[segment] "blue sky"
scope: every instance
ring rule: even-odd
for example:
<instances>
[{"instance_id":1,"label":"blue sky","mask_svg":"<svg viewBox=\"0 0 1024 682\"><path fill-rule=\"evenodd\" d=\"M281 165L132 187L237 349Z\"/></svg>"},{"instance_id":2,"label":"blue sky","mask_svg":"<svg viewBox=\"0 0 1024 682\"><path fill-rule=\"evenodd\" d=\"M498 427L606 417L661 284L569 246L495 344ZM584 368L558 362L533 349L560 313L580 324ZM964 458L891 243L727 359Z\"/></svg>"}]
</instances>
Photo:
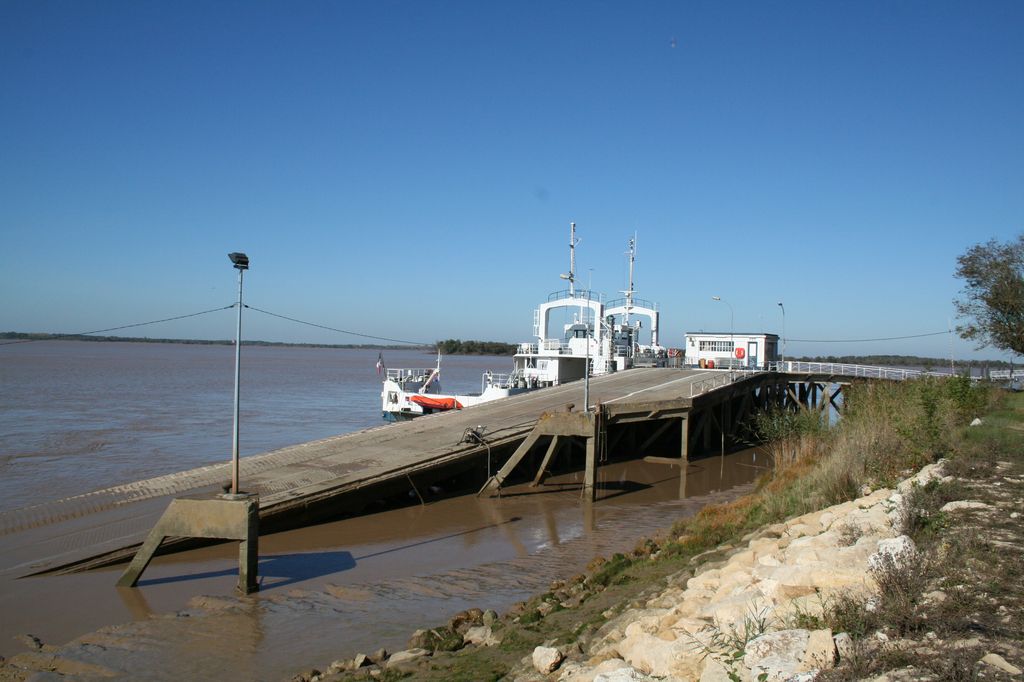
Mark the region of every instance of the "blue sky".
<instances>
[{"instance_id":1,"label":"blue sky","mask_svg":"<svg viewBox=\"0 0 1024 682\"><path fill-rule=\"evenodd\" d=\"M529 341L534 306L563 283L570 220L578 223L578 280L614 297L626 284L626 240L638 232L638 295L660 303L664 343L681 346L684 330L728 330L729 312L713 295L732 303L736 329L781 331L780 299L791 339L860 339L920 334L947 329L960 283L953 277L956 256L979 241L1010 239L1024 228L1024 3L1016 2L515 2L155 2L0 0L0 330L77 332L190 313L232 303L237 283L226 254L241 249L253 259L244 294L249 304L284 315L379 336L426 341L450 337ZM789 343L790 354L895 352L948 356L951 340L947 335L881 343ZM359 340L250 312L244 324L247 338L348 344ZM216 338L233 337L233 313L226 311L124 333L133 335ZM957 357L1002 357L956 339Z\"/></svg>"}]
</instances>

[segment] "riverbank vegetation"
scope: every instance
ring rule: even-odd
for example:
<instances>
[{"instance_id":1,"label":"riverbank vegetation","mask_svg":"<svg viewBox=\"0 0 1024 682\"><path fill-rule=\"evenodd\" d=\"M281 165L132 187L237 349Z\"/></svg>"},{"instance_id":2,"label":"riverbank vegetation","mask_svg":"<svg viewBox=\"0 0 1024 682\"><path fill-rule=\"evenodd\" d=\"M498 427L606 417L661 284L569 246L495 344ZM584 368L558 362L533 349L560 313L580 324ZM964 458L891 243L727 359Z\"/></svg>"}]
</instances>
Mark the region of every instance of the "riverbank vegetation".
<instances>
[{"instance_id":1,"label":"riverbank vegetation","mask_svg":"<svg viewBox=\"0 0 1024 682\"><path fill-rule=\"evenodd\" d=\"M338 661L322 679L375 679L482 680L532 674L524 660L539 645L554 647L579 660L588 658L588 648L610 619L630 608L638 608L669 585L681 585L701 567L723 559L764 528L796 516L855 499L869 489L888 488L923 465L946 457L957 478L1012 473L1024 484L1024 398L958 377L893 383L879 382L854 385L845 392L843 418L830 425L813 413L771 412L748 425L766 440L765 451L776 466L758 481L755 492L728 503L706 507L694 516L678 520L662 537L639 539L634 551L592 561L586 573L553 583L549 591L520 604L503 617L476 610L459 614L446 624L417 632L411 645L427 651L399 666L357 657L362 667L353 670L355 661ZM968 542L979 533L938 511L943 500L959 498L960 493L932 485L912 500L905 523L922 547L939 559L927 558L923 581L904 573L875 578L885 593L874 600L833 601L822 616L836 632L847 631L861 656L849 655L829 679L855 679L867 670L876 675L886 665L913 665L906 656L877 655L874 643L909 632L936 637L967 635L974 623L991 629L1002 642L1021 635L1021 578L1018 559L997 560L998 543L982 542L962 550L956 542ZM953 611L912 610L906 623L899 604L916 606L928 600L913 592L945 582L957 591ZM957 657L956 670L967 670L980 659L972 655L989 644L974 643L967 656L954 647L935 647L918 663L931 671L942 666L934 657ZM984 600L998 594L993 617L979 613ZM961 540L942 540L940 534L959 527ZM963 550L971 559L966 568L956 563ZM977 415L985 417L985 426L968 426ZM970 488L972 495L984 495L982 483ZM986 561L993 562L988 570L970 568ZM997 468L1012 461L1013 470ZM1006 621L1010 607L1017 613Z\"/></svg>"},{"instance_id":2,"label":"riverbank vegetation","mask_svg":"<svg viewBox=\"0 0 1024 682\"><path fill-rule=\"evenodd\" d=\"M448 339L437 342L436 347L439 353L447 355L514 355L517 345L502 342L469 340Z\"/></svg>"},{"instance_id":3,"label":"riverbank vegetation","mask_svg":"<svg viewBox=\"0 0 1024 682\"><path fill-rule=\"evenodd\" d=\"M875 355L809 356L794 358L789 358L796 361L883 366L891 366L909 368L921 367L938 371L948 371L950 366L950 359L918 356L885 354ZM958 359L953 363L957 374L962 372L967 368L990 369L1001 369L1010 367L1012 363L1002 360L962 360Z\"/></svg>"}]
</instances>

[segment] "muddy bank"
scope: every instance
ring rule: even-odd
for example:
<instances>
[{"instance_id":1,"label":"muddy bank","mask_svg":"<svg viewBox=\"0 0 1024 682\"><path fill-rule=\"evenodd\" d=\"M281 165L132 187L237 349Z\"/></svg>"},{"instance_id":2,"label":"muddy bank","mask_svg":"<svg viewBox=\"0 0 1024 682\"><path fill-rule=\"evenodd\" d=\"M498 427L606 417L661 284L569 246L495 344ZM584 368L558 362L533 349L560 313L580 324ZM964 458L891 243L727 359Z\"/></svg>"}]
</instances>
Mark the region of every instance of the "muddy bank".
<instances>
[{"instance_id":1,"label":"muddy bank","mask_svg":"<svg viewBox=\"0 0 1024 682\"><path fill-rule=\"evenodd\" d=\"M602 466L599 501L587 505L580 500L578 473L552 478L542 489L511 488L499 498L458 497L261 538L261 592L245 599L231 596L236 574L235 552L232 546L210 547L156 560L136 591L113 588L119 570L14 581L3 590L5 656L24 651L25 643L11 638L29 632L44 642L73 642L13 659L31 669L57 669L78 674L165 679L185 677L276 680L291 674L299 661L330 661L368 648L404 646L412 628L474 605L504 611L567 572L579 572L592 557L630 549L640 535L653 533L707 504L737 497L762 469L753 451L695 461L687 471L685 496L680 500L679 468L635 461Z\"/></svg>"}]
</instances>

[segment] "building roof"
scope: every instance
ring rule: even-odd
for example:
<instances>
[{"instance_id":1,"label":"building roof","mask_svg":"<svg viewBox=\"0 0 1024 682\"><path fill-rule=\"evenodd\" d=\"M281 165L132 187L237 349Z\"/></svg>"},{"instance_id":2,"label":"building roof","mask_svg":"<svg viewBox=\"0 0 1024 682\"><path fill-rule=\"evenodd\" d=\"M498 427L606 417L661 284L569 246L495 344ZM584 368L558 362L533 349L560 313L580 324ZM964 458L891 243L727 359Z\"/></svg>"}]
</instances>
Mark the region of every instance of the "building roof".
<instances>
[{"instance_id":1,"label":"building roof","mask_svg":"<svg viewBox=\"0 0 1024 682\"><path fill-rule=\"evenodd\" d=\"M744 332L738 331L732 332L728 331L720 332L685 332L685 336L731 336L761 336L778 338L778 334L767 332Z\"/></svg>"}]
</instances>

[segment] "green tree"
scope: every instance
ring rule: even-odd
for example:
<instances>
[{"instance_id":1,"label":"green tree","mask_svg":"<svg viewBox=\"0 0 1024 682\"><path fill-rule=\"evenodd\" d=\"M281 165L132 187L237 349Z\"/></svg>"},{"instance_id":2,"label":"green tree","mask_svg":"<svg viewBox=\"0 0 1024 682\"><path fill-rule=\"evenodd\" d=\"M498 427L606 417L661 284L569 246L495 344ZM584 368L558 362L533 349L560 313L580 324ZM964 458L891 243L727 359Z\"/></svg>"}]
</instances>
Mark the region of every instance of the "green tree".
<instances>
[{"instance_id":1,"label":"green tree","mask_svg":"<svg viewBox=\"0 0 1024 682\"><path fill-rule=\"evenodd\" d=\"M965 322L956 328L963 338L978 342L980 347L989 346L1024 355L1024 233L1004 244L994 240L974 246L958 258L957 277L966 281L961 297L954 301L959 318Z\"/></svg>"}]
</instances>

